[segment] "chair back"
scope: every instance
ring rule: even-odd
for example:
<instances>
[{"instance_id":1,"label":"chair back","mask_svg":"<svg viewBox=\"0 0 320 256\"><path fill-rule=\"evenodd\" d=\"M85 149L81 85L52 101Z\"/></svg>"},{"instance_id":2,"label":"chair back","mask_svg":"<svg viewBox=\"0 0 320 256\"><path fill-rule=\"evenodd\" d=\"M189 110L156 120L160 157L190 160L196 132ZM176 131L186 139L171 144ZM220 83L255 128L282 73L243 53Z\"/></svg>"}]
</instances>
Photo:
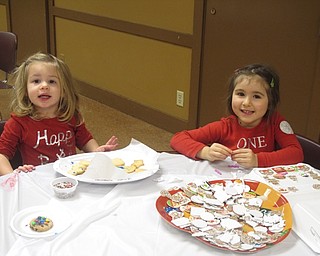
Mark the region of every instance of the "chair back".
<instances>
[{"instance_id":1,"label":"chair back","mask_svg":"<svg viewBox=\"0 0 320 256\"><path fill-rule=\"evenodd\" d=\"M10 161L12 168L15 169L23 164L20 152L17 150L14 156ZM2 120L0 122L0 135L1 135L4 129L4 124L5 126L6 121Z\"/></svg>"},{"instance_id":2,"label":"chair back","mask_svg":"<svg viewBox=\"0 0 320 256\"><path fill-rule=\"evenodd\" d=\"M7 82L8 78L8 74L12 72L15 68L16 67L17 49L17 38L15 34L10 32L8 32L0 31L0 70L1 70L6 73L5 74L5 80L1 81L0 82L0 88L5 89L12 88L12 86L8 85Z\"/></svg>"},{"instance_id":3,"label":"chair back","mask_svg":"<svg viewBox=\"0 0 320 256\"><path fill-rule=\"evenodd\" d=\"M297 135L297 139L298 139L302 147L304 154L304 162L319 170L320 170L320 145L313 141L303 136L299 135Z\"/></svg>"}]
</instances>

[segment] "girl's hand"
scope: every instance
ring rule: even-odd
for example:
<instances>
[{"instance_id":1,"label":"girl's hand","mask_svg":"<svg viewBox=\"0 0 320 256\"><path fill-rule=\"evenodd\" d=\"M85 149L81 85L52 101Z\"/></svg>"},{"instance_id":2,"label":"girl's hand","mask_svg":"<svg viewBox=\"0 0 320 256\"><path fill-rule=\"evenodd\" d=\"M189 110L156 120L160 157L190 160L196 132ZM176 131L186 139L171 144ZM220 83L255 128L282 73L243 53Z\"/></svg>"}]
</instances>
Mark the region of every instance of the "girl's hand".
<instances>
[{"instance_id":1,"label":"girl's hand","mask_svg":"<svg viewBox=\"0 0 320 256\"><path fill-rule=\"evenodd\" d=\"M242 148L244 149L238 149L234 150L231 157L233 161L237 162L240 165L246 168L253 168L258 166L258 161L257 156L252 150L247 148Z\"/></svg>"},{"instance_id":2,"label":"girl's hand","mask_svg":"<svg viewBox=\"0 0 320 256\"><path fill-rule=\"evenodd\" d=\"M19 166L16 170L16 171L21 172L31 172L36 169L35 168L33 165L22 165L24 166Z\"/></svg>"},{"instance_id":3,"label":"girl's hand","mask_svg":"<svg viewBox=\"0 0 320 256\"><path fill-rule=\"evenodd\" d=\"M95 150L98 152L112 151L113 150L118 146L118 138L114 136L112 136L107 142L105 145L100 146Z\"/></svg>"},{"instance_id":4,"label":"girl's hand","mask_svg":"<svg viewBox=\"0 0 320 256\"><path fill-rule=\"evenodd\" d=\"M203 159L211 161L221 160L225 160L228 156L231 156L232 152L232 150L228 148L221 144L217 143L213 143L210 147L207 146L205 147L197 153L197 157Z\"/></svg>"}]
</instances>

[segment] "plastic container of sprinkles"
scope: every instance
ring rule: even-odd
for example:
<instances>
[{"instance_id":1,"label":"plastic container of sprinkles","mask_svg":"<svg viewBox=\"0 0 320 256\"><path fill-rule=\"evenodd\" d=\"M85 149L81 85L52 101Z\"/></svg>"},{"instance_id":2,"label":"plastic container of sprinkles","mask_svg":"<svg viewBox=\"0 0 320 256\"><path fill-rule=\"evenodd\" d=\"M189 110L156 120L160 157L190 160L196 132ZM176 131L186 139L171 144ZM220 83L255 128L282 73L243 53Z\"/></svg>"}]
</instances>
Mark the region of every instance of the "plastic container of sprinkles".
<instances>
[{"instance_id":1,"label":"plastic container of sprinkles","mask_svg":"<svg viewBox=\"0 0 320 256\"><path fill-rule=\"evenodd\" d=\"M71 178L65 177L61 177L53 180L51 183L52 188L56 196L57 197L61 199L65 199L73 197L75 193L78 183L78 181Z\"/></svg>"}]
</instances>

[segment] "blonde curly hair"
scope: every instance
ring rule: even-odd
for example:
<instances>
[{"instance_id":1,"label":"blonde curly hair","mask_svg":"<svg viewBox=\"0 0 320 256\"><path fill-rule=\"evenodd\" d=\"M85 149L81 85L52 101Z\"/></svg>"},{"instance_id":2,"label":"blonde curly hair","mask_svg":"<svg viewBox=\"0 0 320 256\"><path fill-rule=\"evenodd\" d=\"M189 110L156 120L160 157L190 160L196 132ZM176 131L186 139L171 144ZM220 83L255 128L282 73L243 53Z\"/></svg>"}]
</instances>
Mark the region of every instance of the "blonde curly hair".
<instances>
[{"instance_id":1,"label":"blonde curly hair","mask_svg":"<svg viewBox=\"0 0 320 256\"><path fill-rule=\"evenodd\" d=\"M14 73L14 98L11 104L11 111L17 116L29 116L35 119L40 119L39 114L30 100L28 96L27 85L29 66L35 62L41 62L52 65L56 68L61 87L60 94L60 99L57 111L57 118L61 121L67 122L71 120L73 116L75 116L78 124L83 121L79 110L79 97L75 87L75 82L67 65L61 60L50 54L39 52L31 56L16 69Z\"/></svg>"}]
</instances>

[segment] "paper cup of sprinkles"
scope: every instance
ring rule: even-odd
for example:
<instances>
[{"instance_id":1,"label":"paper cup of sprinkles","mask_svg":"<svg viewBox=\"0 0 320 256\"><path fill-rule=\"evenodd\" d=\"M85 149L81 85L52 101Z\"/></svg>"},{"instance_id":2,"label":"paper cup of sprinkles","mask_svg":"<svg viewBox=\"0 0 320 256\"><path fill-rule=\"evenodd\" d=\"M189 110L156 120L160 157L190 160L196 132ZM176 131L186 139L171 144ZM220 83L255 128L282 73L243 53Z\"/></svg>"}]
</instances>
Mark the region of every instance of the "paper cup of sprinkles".
<instances>
[{"instance_id":1,"label":"paper cup of sprinkles","mask_svg":"<svg viewBox=\"0 0 320 256\"><path fill-rule=\"evenodd\" d=\"M71 178L65 177L61 177L53 180L51 184L53 191L54 189L55 194L58 198L65 199L70 198L73 196L74 196L78 183L78 181Z\"/></svg>"}]
</instances>

